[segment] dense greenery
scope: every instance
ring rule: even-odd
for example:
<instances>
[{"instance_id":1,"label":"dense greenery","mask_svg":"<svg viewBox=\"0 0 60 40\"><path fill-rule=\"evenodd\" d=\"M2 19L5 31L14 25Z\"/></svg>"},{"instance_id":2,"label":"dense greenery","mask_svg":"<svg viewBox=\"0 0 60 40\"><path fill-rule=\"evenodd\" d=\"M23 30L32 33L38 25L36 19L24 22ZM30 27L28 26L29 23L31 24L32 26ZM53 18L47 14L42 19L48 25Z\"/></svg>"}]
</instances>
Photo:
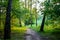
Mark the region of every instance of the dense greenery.
<instances>
[{"instance_id":1,"label":"dense greenery","mask_svg":"<svg viewBox=\"0 0 60 40\"><path fill-rule=\"evenodd\" d=\"M3 35L4 35L4 29L6 26L7 28L10 27L11 28L11 31L13 31L13 32L11 32L13 34L14 32L17 32L17 35L20 32L20 34L24 35L27 29L26 27L28 27L40 33L41 34L43 35L44 34L46 36L46 35L53 35L54 34L54 37L58 36L56 39L56 40L58 39L59 40L59 33L60 33L60 0L44 0L44 2L41 2L39 0L10 0L10 1L13 1L10 3L10 7L8 3L10 2L8 0L0 0L0 35L2 36L0 37L1 40L3 38ZM10 26L7 26L7 24L9 24ZM25 40L23 38L21 40ZM7 17L8 14L10 15ZM9 21L11 24L8 23ZM40 6L38 7L38 5ZM9 18L11 18L10 20ZM40 24L39 22L41 22ZM7 14L7 13L9 13ZM8 18L8 17L10 17ZM40 20L40 19L42 19ZM40 21L38 22L38 21ZM5 31L6 32L6 30ZM7 22L7 23L6 23ZM21 30L20 29L21 29ZM9 30L8 30L9 31ZM22 31L21 31L22 30ZM20 31L21 31L21 32ZM2 35L1 34L2 34ZM58 35L57 34L58 34ZM13 38L12 39L13 39Z\"/></svg>"}]
</instances>

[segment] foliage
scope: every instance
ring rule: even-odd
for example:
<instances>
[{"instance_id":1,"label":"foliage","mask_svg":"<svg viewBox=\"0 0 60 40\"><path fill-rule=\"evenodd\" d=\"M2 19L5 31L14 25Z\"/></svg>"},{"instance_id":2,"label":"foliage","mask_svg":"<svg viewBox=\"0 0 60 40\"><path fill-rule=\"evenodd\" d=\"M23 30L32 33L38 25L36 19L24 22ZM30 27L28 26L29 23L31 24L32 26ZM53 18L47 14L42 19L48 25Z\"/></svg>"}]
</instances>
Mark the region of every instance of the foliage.
<instances>
[{"instance_id":1,"label":"foliage","mask_svg":"<svg viewBox=\"0 0 60 40\"><path fill-rule=\"evenodd\" d=\"M41 12L43 12L43 14L46 14L46 24L48 25L52 24L53 25L57 24L56 25L59 23L60 15L60 10L59 12L60 8L60 1L58 0L47 0L49 1L45 0L44 4L43 2L42 4L44 8L41 9Z\"/></svg>"}]
</instances>

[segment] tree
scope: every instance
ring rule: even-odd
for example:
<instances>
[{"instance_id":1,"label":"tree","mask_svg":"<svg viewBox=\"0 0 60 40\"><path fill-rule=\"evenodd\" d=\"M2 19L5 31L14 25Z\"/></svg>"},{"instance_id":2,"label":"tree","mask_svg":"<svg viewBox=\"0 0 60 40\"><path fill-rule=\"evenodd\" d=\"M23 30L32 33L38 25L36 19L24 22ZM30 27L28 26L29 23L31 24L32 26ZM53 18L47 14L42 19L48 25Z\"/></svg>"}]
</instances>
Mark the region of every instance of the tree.
<instances>
[{"instance_id":1,"label":"tree","mask_svg":"<svg viewBox=\"0 0 60 40\"><path fill-rule=\"evenodd\" d=\"M60 3L59 3L60 1L59 0L47 0L43 3L44 8L40 11L43 12L43 14L45 14L46 17L47 17L47 20L50 20L51 22L53 22L54 25L55 21L57 21L57 20L59 21L58 19L60 19L59 15L60 11L59 11L60 9L59 8L60 7ZM39 30L43 30L44 27L42 27L42 24L41 27L42 29ZM43 20L42 20L43 23ZM50 18L50 19L49 18ZM53 21L54 21L54 22Z\"/></svg>"},{"instance_id":2,"label":"tree","mask_svg":"<svg viewBox=\"0 0 60 40\"><path fill-rule=\"evenodd\" d=\"M11 27L10 24L11 16L10 18L11 13L9 12L11 12L11 8L12 0L8 0L7 12L6 13L6 18L4 30L4 39L7 40L5 39L10 39L11 35L10 36L11 31Z\"/></svg>"},{"instance_id":3,"label":"tree","mask_svg":"<svg viewBox=\"0 0 60 40\"><path fill-rule=\"evenodd\" d=\"M44 31L44 27L45 19L45 14L44 14L41 25L40 31Z\"/></svg>"},{"instance_id":4,"label":"tree","mask_svg":"<svg viewBox=\"0 0 60 40\"><path fill-rule=\"evenodd\" d=\"M0 27L4 28L5 21L6 13L7 2L8 4L7 0L0 0L0 20L1 24L0 25L2 24L4 26L0 26Z\"/></svg>"},{"instance_id":5,"label":"tree","mask_svg":"<svg viewBox=\"0 0 60 40\"><path fill-rule=\"evenodd\" d=\"M41 12L43 12L42 15L43 13L43 17L41 25L40 31L44 31L44 29L45 17L49 12L50 11L49 8L49 4L47 3L50 3L50 0L46 1L48 0L46 0L44 3L45 8L42 8ZM43 11L43 9L44 9L44 10Z\"/></svg>"},{"instance_id":6,"label":"tree","mask_svg":"<svg viewBox=\"0 0 60 40\"><path fill-rule=\"evenodd\" d=\"M32 21L33 18L33 14L35 16L36 20L36 27L37 25L37 8L36 8L38 0L30 0L30 15L31 27L33 23L32 24L33 20ZM33 5L35 4L35 7L33 9ZM33 11L34 9L34 13Z\"/></svg>"}]
</instances>

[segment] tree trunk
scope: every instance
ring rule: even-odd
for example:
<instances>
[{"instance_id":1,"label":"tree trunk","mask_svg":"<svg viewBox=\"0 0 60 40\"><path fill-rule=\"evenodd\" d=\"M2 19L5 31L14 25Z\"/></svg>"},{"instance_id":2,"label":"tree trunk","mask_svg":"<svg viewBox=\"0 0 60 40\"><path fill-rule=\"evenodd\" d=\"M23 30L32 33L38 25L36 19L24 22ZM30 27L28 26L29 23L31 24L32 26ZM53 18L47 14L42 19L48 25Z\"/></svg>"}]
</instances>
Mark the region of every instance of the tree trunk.
<instances>
[{"instance_id":1,"label":"tree trunk","mask_svg":"<svg viewBox=\"0 0 60 40\"><path fill-rule=\"evenodd\" d=\"M36 20L36 28L37 26L37 13L35 9L36 16L35 14Z\"/></svg>"},{"instance_id":2,"label":"tree trunk","mask_svg":"<svg viewBox=\"0 0 60 40\"><path fill-rule=\"evenodd\" d=\"M31 28L32 26L32 18L31 20Z\"/></svg>"},{"instance_id":3,"label":"tree trunk","mask_svg":"<svg viewBox=\"0 0 60 40\"><path fill-rule=\"evenodd\" d=\"M9 39L10 39L11 35L10 37L11 31L11 27L10 23L11 17L10 18L11 12L10 14L11 10L11 6L12 0L8 0L7 12L6 13L6 18L4 30L4 40Z\"/></svg>"},{"instance_id":4,"label":"tree trunk","mask_svg":"<svg viewBox=\"0 0 60 40\"><path fill-rule=\"evenodd\" d=\"M37 26L37 17L36 19L36 28Z\"/></svg>"},{"instance_id":5,"label":"tree trunk","mask_svg":"<svg viewBox=\"0 0 60 40\"><path fill-rule=\"evenodd\" d=\"M20 27L22 27L21 20L20 18L19 21Z\"/></svg>"},{"instance_id":6,"label":"tree trunk","mask_svg":"<svg viewBox=\"0 0 60 40\"><path fill-rule=\"evenodd\" d=\"M32 28L32 0L30 0L31 4L30 5L30 16L31 26Z\"/></svg>"},{"instance_id":7,"label":"tree trunk","mask_svg":"<svg viewBox=\"0 0 60 40\"><path fill-rule=\"evenodd\" d=\"M45 19L45 14L44 14L41 26L40 31L44 31L44 27Z\"/></svg>"}]
</instances>

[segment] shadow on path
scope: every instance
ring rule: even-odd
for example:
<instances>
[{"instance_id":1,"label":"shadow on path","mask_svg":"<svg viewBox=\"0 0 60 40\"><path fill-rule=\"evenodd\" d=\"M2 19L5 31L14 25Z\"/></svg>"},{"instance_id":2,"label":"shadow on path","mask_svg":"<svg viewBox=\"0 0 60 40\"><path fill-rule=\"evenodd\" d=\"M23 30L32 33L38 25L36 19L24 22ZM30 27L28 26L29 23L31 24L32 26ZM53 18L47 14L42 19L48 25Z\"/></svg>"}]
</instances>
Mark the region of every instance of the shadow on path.
<instances>
[{"instance_id":1,"label":"shadow on path","mask_svg":"<svg viewBox=\"0 0 60 40\"><path fill-rule=\"evenodd\" d=\"M41 40L40 34L39 36L35 31L31 29L27 29L27 31L25 37L26 40Z\"/></svg>"}]
</instances>

